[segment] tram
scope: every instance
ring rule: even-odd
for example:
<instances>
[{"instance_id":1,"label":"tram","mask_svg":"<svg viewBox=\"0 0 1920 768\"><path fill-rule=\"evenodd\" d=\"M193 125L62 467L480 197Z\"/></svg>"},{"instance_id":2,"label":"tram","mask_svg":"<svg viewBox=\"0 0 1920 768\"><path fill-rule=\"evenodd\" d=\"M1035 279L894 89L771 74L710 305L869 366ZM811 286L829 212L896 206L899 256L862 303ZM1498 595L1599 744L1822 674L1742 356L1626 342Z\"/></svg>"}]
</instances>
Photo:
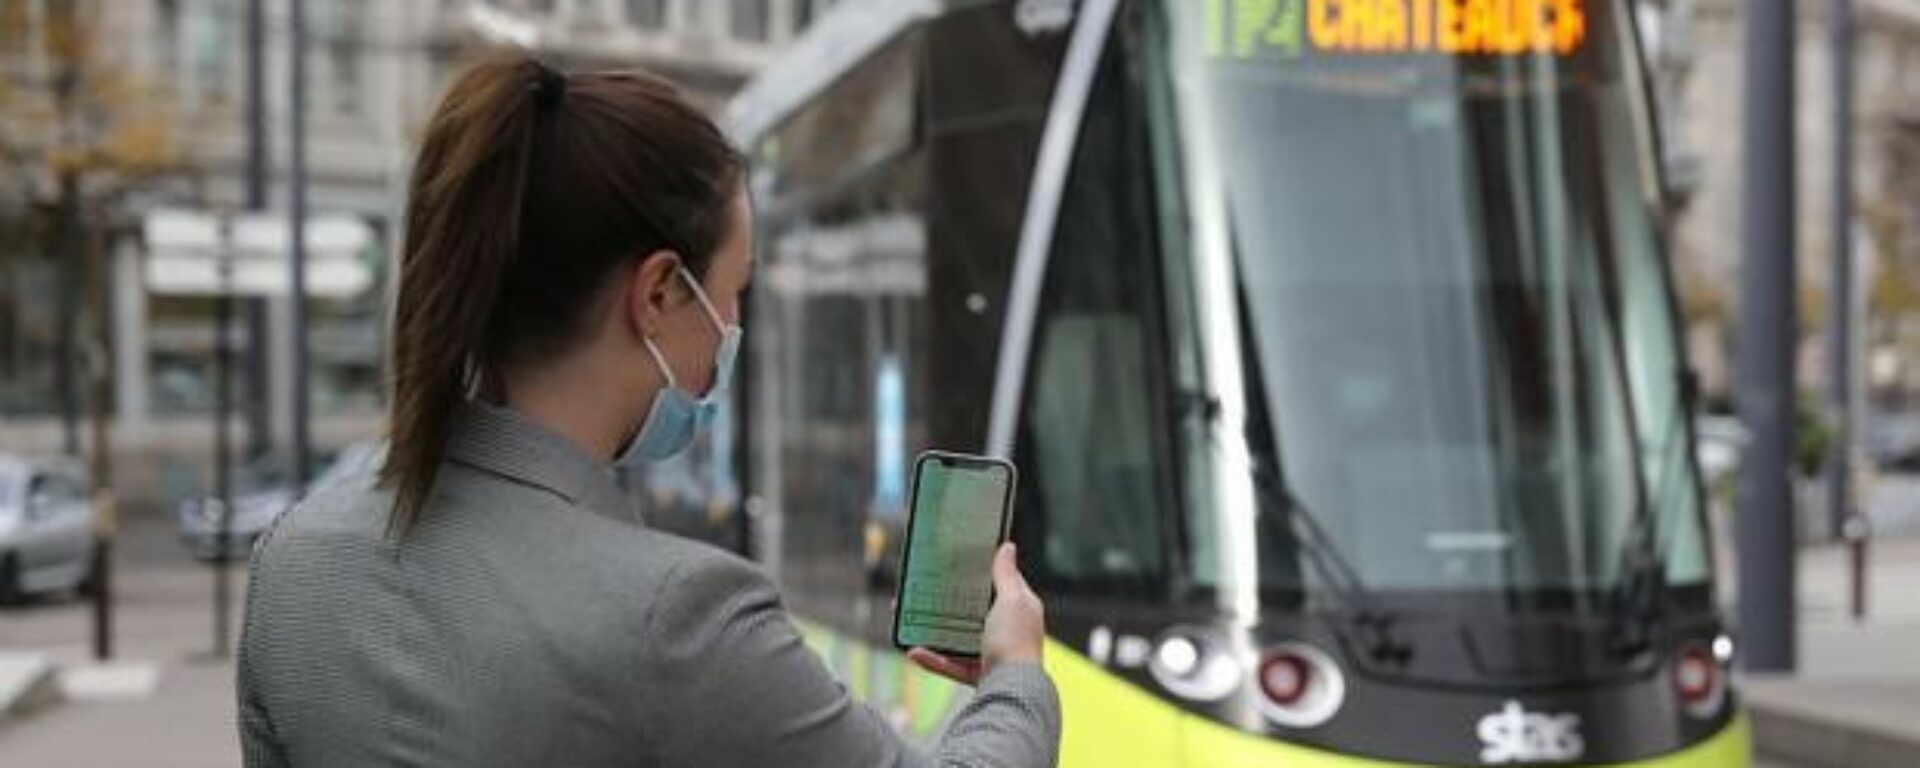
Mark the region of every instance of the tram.
<instances>
[{"instance_id":1,"label":"tram","mask_svg":"<svg viewBox=\"0 0 1920 768\"><path fill-rule=\"evenodd\" d=\"M1025 572L1048 602L1048 662L1067 709L1062 761L1067 766L1749 765L1749 734L1729 672L1734 645L1718 611L1690 418L1694 391L1677 340L1654 117L1631 7L1606 0L845 0L727 105L726 122L753 161L761 262L746 309L748 350L721 463L738 478L749 548L783 583L810 640L853 687L913 732L932 732L959 695L886 649L910 458L931 447L1008 455L1020 466L1014 529Z\"/></svg>"}]
</instances>

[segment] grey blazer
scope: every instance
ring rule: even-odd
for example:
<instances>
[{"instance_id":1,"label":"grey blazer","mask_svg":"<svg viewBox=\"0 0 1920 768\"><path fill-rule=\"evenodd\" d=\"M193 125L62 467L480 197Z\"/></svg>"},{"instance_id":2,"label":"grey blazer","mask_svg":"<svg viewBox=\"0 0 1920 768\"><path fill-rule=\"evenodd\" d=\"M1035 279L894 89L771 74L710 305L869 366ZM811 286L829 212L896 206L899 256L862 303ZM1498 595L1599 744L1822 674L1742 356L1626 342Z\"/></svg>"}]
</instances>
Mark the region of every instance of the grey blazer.
<instances>
[{"instance_id":1,"label":"grey blazer","mask_svg":"<svg viewBox=\"0 0 1920 768\"><path fill-rule=\"evenodd\" d=\"M930 755L904 742L878 714L853 699L802 642L774 586L755 565L713 548L645 528L604 467L563 439L506 410L471 404L460 411L432 498L416 530L397 542L383 535L392 497L364 477L317 491L280 520L255 552L238 668L239 728L247 766L1050 766L1056 761L1061 719L1056 690L1036 665L1004 664L988 675Z\"/></svg>"}]
</instances>

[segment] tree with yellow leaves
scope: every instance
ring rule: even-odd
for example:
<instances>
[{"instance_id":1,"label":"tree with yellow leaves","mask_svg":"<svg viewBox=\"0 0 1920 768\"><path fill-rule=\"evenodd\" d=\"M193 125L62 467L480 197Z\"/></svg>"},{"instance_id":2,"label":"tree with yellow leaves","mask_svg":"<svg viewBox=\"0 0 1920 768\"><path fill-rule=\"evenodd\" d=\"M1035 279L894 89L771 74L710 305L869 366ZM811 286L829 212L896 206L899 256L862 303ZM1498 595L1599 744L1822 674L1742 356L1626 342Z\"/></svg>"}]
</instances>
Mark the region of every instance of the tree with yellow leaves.
<instances>
[{"instance_id":1,"label":"tree with yellow leaves","mask_svg":"<svg viewBox=\"0 0 1920 768\"><path fill-rule=\"evenodd\" d=\"M105 349L80 340L82 316L89 314L96 331L103 331L106 284L101 255L115 234L111 222L128 194L180 169L173 134L176 124L166 93L143 82L126 56L130 46L113 44L110 21L116 4L103 0L0 0L0 237L0 271L16 260L47 259L57 277L54 393L63 419L66 450L77 452L80 384L76 363L86 348ZM80 300L83 275L90 289L92 312L83 312ZM104 410L104 382L95 381L96 415Z\"/></svg>"},{"instance_id":2,"label":"tree with yellow leaves","mask_svg":"<svg viewBox=\"0 0 1920 768\"><path fill-rule=\"evenodd\" d=\"M1870 305L1877 314L1889 317L1901 317L1920 313L1920 270L1900 259L1892 258L1882 262L1870 289Z\"/></svg>"}]
</instances>

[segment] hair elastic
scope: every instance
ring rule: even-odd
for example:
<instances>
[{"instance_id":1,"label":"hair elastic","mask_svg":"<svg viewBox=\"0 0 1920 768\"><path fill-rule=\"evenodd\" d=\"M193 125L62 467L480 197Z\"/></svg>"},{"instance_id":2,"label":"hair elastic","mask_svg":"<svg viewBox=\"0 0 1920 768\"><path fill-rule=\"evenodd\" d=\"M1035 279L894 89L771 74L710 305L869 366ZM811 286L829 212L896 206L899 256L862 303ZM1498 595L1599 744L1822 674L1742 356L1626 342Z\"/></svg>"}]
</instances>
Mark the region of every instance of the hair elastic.
<instances>
[{"instance_id":1,"label":"hair elastic","mask_svg":"<svg viewBox=\"0 0 1920 768\"><path fill-rule=\"evenodd\" d=\"M567 75L541 62L535 80L528 86L534 97L536 105L542 109L552 109L560 103L566 89Z\"/></svg>"}]
</instances>

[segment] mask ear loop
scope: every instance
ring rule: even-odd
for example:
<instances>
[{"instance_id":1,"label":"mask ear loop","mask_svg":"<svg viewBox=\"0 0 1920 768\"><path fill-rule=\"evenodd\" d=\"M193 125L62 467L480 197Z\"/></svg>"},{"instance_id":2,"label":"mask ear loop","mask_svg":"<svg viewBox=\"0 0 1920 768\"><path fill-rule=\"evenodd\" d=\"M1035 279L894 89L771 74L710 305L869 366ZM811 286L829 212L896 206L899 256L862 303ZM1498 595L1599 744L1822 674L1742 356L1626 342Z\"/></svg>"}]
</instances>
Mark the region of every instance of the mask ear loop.
<instances>
[{"instance_id":1,"label":"mask ear loop","mask_svg":"<svg viewBox=\"0 0 1920 768\"><path fill-rule=\"evenodd\" d=\"M645 337L642 342L653 360L664 376L668 387L678 388L676 377L655 344L651 337Z\"/></svg>"},{"instance_id":2,"label":"mask ear loop","mask_svg":"<svg viewBox=\"0 0 1920 768\"><path fill-rule=\"evenodd\" d=\"M677 378L656 345L651 336L645 336L642 342L656 366L662 373L668 387L678 388ZM694 293L709 313L714 312L696 282L694 286ZM690 275L680 261L676 258L675 271L684 279L688 279Z\"/></svg>"},{"instance_id":3,"label":"mask ear loop","mask_svg":"<svg viewBox=\"0 0 1920 768\"><path fill-rule=\"evenodd\" d=\"M676 273L691 286L694 295L707 314L719 333L723 335L727 332L728 325L721 317L709 299L703 287L685 267L683 263L676 263Z\"/></svg>"}]
</instances>

